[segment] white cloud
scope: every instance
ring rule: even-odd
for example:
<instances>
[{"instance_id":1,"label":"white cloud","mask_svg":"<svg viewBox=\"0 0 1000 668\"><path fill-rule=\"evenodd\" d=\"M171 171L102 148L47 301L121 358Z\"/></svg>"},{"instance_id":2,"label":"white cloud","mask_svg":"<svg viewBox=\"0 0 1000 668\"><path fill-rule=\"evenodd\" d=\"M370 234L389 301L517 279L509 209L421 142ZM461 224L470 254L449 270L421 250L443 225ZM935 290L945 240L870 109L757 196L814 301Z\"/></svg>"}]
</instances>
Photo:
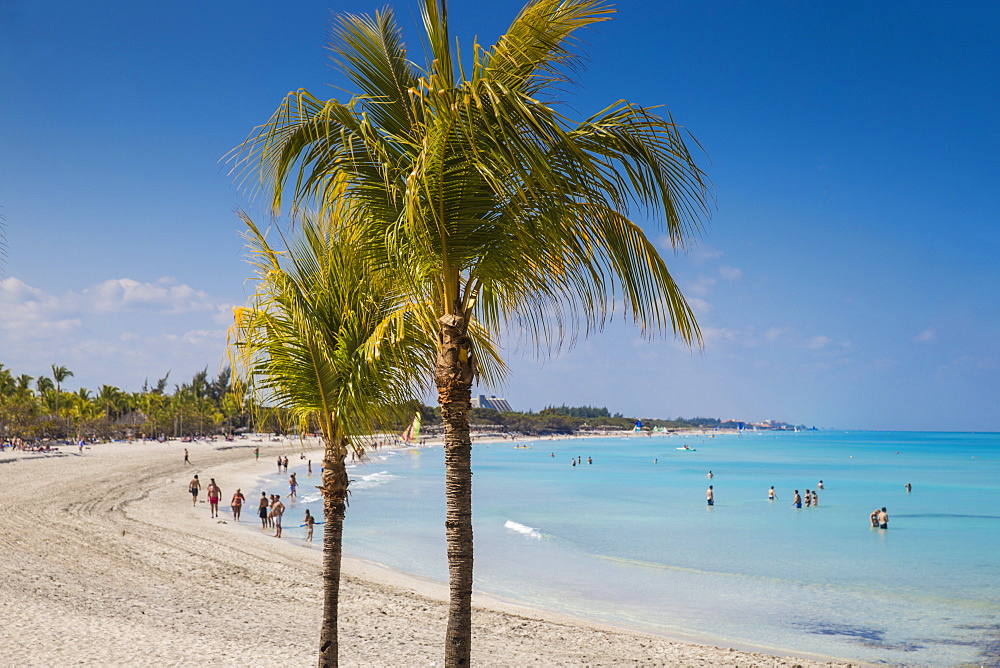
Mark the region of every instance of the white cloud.
<instances>
[{"instance_id":1,"label":"white cloud","mask_svg":"<svg viewBox=\"0 0 1000 668\"><path fill-rule=\"evenodd\" d=\"M52 363L64 364L74 371L77 385L91 387L104 383L133 388L145 378L171 370L183 375L206 366L214 368L224 356L227 326L232 319L232 304L169 277L147 284L128 278L107 280L80 290L52 295L12 277L0 282L0 362L19 373L43 374Z\"/></svg>"},{"instance_id":2,"label":"white cloud","mask_svg":"<svg viewBox=\"0 0 1000 668\"><path fill-rule=\"evenodd\" d=\"M697 282L689 286L684 291L687 293L702 296L709 294L717 282L715 278L704 276L698 278Z\"/></svg>"},{"instance_id":3,"label":"white cloud","mask_svg":"<svg viewBox=\"0 0 1000 668\"><path fill-rule=\"evenodd\" d=\"M726 281L736 281L742 279L742 270L736 267L726 265L719 268L719 273Z\"/></svg>"},{"instance_id":4,"label":"white cloud","mask_svg":"<svg viewBox=\"0 0 1000 668\"><path fill-rule=\"evenodd\" d=\"M937 334L935 328L927 328L915 336L914 341L920 343L934 343L937 339Z\"/></svg>"},{"instance_id":5,"label":"white cloud","mask_svg":"<svg viewBox=\"0 0 1000 668\"><path fill-rule=\"evenodd\" d=\"M826 336L820 335L811 338L806 343L806 348L813 350L819 350L825 348L831 344L832 340Z\"/></svg>"}]
</instances>

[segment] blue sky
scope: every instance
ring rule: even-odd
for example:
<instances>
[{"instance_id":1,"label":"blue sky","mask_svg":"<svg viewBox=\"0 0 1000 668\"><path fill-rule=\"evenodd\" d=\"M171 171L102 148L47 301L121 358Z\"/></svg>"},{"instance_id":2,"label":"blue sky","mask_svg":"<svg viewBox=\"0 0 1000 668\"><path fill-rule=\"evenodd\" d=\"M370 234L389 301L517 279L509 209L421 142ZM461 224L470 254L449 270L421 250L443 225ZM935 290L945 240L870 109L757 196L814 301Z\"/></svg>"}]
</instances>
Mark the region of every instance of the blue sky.
<instances>
[{"instance_id":1,"label":"blue sky","mask_svg":"<svg viewBox=\"0 0 1000 668\"><path fill-rule=\"evenodd\" d=\"M1000 3L653 2L620 2L616 18L584 33L585 68L566 94L567 112L581 118L620 99L666 107L705 147L702 163L716 186L717 207L699 242L682 256L662 247L676 278L695 307L707 343L695 353L670 340L646 342L620 321L569 351L543 362L511 350L508 385L481 391L504 395L517 410L586 403L641 417L708 416L782 420L827 428L1000 431L1000 187L1000 87ZM234 184L221 158L270 116L288 91L303 87L321 96L346 98L324 49L332 12L369 12L382 5L366 2L181 1L156 4L108 1L7 0L0 7L0 212L6 219L7 259L0 269L0 362L19 374L43 375L54 362L75 371L68 388L109 383L133 391L171 371L171 382L183 382L201 368L220 369L231 311L250 291L235 207L257 211ZM489 44L504 30L521 3L501 0L489 3L451 1L452 31L467 44L472 35ZM415 1L393 3L414 57L421 60Z\"/></svg>"}]
</instances>

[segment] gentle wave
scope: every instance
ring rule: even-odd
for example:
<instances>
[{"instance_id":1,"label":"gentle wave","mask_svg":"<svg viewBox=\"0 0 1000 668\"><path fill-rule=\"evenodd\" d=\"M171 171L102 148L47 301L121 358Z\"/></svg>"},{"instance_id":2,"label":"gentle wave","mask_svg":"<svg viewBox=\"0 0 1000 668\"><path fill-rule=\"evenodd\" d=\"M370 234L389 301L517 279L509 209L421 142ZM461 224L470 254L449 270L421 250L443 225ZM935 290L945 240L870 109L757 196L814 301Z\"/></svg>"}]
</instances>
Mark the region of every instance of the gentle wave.
<instances>
[{"instance_id":1,"label":"gentle wave","mask_svg":"<svg viewBox=\"0 0 1000 668\"><path fill-rule=\"evenodd\" d=\"M399 477L386 471L382 471L375 473L365 475L351 481L351 489L367 489L379 486Z\"/></svg>"},{"instance_id":2,"label":"gentle wave","mask_svg":"<svg viewBox=\"0 0 1000 668\"><path fill-rule=\"evenodd\" d=\"M539 540L543 538L543 534L536 529L510 520L506 520L504 527L533 539Z\"/></svg>"}]
</instances>

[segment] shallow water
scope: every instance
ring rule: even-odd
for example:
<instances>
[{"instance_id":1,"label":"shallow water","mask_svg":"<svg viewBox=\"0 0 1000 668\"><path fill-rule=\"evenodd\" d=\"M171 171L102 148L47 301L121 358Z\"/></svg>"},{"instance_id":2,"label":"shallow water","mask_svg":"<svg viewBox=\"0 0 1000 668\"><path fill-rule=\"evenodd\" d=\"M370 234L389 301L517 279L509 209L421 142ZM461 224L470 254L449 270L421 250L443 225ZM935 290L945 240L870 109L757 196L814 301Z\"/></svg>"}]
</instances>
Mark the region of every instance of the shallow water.
<instances>
[{"instance_id":1,"label":"shallow water","mask_svg":"<svg viewBox=\"0 0 1000 668\"><path fill-rule=\"evenodd\" d=\"M513 443L475 445L473 457L477 589L504 598L654 632L686 635L723 645L735 644L864 661L923 665L1000 664L1000 510L997 479L1000 472L1000 434L765 432L698 438L632 436L601 439L525 441L531 448L515 448ZM351 501L344 536L346 553L445 582L443 452L437 447L379 454L369 463L352 469ZM814 489L824 480L817 507L791 508L792 490ZM306 507L321 515L319 497L313 492L288 505L294 528ZM873 508L888 507L889 530L871 529L868 517ZM294 466L304 490L312 488L304 466ZM716 506L706 507L705 489L714 486ZM287 476L273 475L266 483L284 487ZM772 484L779 500L766 500ZM287 529L286 536L294 537L305 530ZM685 442L696 451L676 450Z\"/></svg>"}]
</instances>

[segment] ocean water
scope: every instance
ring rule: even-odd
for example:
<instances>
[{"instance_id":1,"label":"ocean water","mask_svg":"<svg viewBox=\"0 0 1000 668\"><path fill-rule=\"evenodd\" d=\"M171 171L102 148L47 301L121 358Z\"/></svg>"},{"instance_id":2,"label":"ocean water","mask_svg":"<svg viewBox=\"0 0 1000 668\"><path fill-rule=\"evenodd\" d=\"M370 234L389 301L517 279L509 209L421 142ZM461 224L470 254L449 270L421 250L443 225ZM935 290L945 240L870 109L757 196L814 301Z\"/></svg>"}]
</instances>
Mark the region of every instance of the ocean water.
<instances>
[{"instance_id":1,"label":"ocean water","mask_svg":"<svg viewBox=\"0 0 1000 668\"><path fill-rule=\"evenodd\" d=\"M1000 665L1000 434L832 432L750 433L709 437L639 436L592 439L524 441L474 446L475 588L497 597L648 631L689 637L724 646L758 647L773 651L906 665ZM344 536L345 552L433 580L446 581L444 471L441 447L382 452L351 470L351 496ZM305 494L290 506L286 526L296 527L306 507L321 516L321 501L308 479L303 462L293 463ZM823 479L818 507L791 508L793 490L815 489ZM870 528L869 512L885 506L890 517L888 530ZM262 485L287 490L286 475L262 479ZM705 489L713 484L716 505L706 506ZM284 534L294 539L305 530L291 528ZM766 500L772 484L779 500ZM686 443L696 451L677 450Z\"/></svg>"}]
</instances>

